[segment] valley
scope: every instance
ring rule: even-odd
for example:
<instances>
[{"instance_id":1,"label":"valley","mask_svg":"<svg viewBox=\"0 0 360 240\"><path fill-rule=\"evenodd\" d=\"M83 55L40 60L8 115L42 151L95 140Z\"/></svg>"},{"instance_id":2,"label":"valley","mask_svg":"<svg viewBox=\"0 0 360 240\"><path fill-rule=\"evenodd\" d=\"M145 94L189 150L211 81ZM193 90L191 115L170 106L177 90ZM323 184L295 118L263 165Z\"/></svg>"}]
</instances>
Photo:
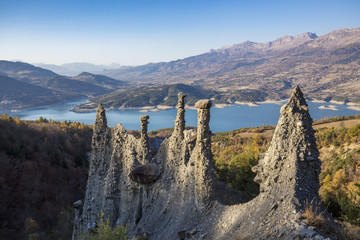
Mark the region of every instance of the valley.
<instances>
[{"instance_id":1,"label":"valley","mask_svg":"<svg viewBox=\"0 0 360 240\"><path fill-rule=\"evenodd\" d=\"M51 71L34 66L30 64L20 62L0 61L0 81L2 88L0 91L0 110L15 110L54 104L74 100L76 100L108 93L117 89L123 89L129 87L128 83L110 78L106 76L93 74L84 72L74 77L69 77L61 76Z\"/></svg>"},{"instance_id":2,"label":"valley","mask_svg":"<svg viewBox=\"0 0 360 240\"><path fill-rule=\"evenodd\" d=\"M295 36L284 36L268 43L245 42L214 50L195 56L168 62L150 63L145 65L102 70L101 75L85 72L73 77L62 76L48 70L25 63L20 62L0 61L0 75L9 77L30 84L56 91L53 95L57 95L64 100L89 97L89 102L73 110L80 112L93 111L99 102L103 102L106 107L118 109L135 108L160 105L175 106L176 91L182 91L188 94L188 105L192 106L196 101L202 98L210 98L215 104L233 104L237 102L253 102L286 99L295 85L300 85L308 98L318 100L348 102L360 105L360 28L336 30L320 37L313 33L306 33ZM0 104L0 108L17 109L32 106L51 104L57 100L44 97L43 101L30 103L26 106L19 104L8 105ZM17 97L1 94L0 100L5 103L17 101Z\"/></svg>"}]
</instances>

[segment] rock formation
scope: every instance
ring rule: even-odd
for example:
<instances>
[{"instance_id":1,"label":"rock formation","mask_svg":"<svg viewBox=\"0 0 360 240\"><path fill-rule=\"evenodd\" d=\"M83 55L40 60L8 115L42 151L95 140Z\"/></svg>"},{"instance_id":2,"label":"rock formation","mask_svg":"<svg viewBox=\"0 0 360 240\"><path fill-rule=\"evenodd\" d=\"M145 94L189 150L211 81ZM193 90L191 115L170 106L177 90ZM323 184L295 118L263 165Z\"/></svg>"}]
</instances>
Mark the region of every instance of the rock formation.
<instances>
[{"instance_id":1,"label":"rock formation","mask_svg":"<svg viewBox=\"0 0 360 240\"><path fill-rule=\"evenodd\" d=\"M99 213L103 210L105 218L109 218L112 225L119 224L129 224L128 232L130 237L143 237L142 239L254 239L297 239L303 237L326 238L311 230L300 218L307 201L318 202L318 196L320 163L312 126L312 120L300 88L296 86L289 101L281 110L281 115L270 146L265 156L253 170L258 173L254 181L259 182L261 191L257 197L246 203L231 205L226 205L217 198L214 183L214 172L211 149L211 132L209 126L211 102L207 100L200 100L195 105L198 109L198 122L197 131L185 129L184 94L179 94L178 112L173 133L171 137L163 141L155 157L149 159L147 130L148 116L141 116L141 138L137 139L128 133L120 123L114 128L107 128L104 108L100 104L97 111L93 136L90 169L86 195L82 209L81 202L77 202L73 239L78 239L80 233L90 230L95 227Z\"/></svg>"}]
</instances>

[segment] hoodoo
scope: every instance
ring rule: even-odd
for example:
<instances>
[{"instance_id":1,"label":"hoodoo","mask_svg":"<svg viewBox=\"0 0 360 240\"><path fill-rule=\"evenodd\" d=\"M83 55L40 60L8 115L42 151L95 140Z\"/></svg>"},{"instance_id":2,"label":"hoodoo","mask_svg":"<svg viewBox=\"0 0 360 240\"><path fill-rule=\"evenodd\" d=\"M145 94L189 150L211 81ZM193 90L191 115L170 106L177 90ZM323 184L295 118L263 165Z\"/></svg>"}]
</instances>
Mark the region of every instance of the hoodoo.
<instances>
[{"instance_id":1,"label":"hoodoo","mask_svg":"<svg viewBox=\"0 0 360 240\"><path fill-rule=\"evenodd\" d=\"M107 128L105 111L100 104L97 111L92 143L92 149L89 176L86 194L82 208L77 203L73 239L78 239L81 233L91 230L95 227L100 212L104 211L104 217L109 218L112 226L116 224L129 224L128 232L130 239L141 236L141 239L265 239L291 239L308 238L325 239L325 237L311 228L301 219L307 203L320 201L318 196L320 164L312 124L307 105L300 88L296 86L287 104L281 108L281 115L270 146L264 157L253 169L257 174L255 181L260 184L260 195L248 202L229 206L224 204L216 197L214 185L214 172L211 149L211 132L209 127L211 100L200 100L195 105L198 110L198 122L197 131L185 129L184 95L179 93L178 111L172 136L164 140L155 156L149 160L149 152L147 132L148 116L141 117L141 138L137 139L126 131L120 123L114 128Z\"/></svg>"}]
</instances>

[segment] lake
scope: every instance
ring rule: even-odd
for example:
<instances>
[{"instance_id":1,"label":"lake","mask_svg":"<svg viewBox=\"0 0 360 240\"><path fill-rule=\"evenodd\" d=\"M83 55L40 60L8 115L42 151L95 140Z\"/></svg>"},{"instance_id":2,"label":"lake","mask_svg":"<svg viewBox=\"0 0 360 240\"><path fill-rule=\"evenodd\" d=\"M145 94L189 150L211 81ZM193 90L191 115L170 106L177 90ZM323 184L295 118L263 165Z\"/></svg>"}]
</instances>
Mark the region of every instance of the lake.
<instances>
[{"instance_id":1,"label":"lake","mask_svg":"<svg viewBox=\"0 0 360 240\"><path fill-rule=\"evenodd\" d=\"M217 108L213 107L211 110L211 116L210 127L213 132L217 132L228 131L245 127L254 127L264 125L276 125L280 114L280 108L284 103L280 105L272 103L267 103L256 106L238 105L230 106L223 108ZM120 123L127 129L136 130L140 130L140 122L139 117L146 114L150 116L149 122L149 131L164 128L169 128L174 126L174 120L176 116L176 109L169 109L164 111L154 112L141 112L138 110L112 110L106 112L109 127ZM17 116L25 120L33 120L37 119L41 116L47 119L60 120L60 121L67 120L83 122L89 124L94 124L95 116L95 112L89 113L75 113L69 110L75 106L86 101L86 100L71 102L34 109L15 112L8 112L9 115L15 117ZM348 109L346 104L322 103L312 102L308 101L309 109L311 115L314 120L318 120L325 117L340 116L346 116L360 114L360 111ZM197 126L197 111L192 109L186 109L185 118L187 126ZM321 109L318 108L323 105L334 105L339 110Z\"/></svg>"}]
</instances>

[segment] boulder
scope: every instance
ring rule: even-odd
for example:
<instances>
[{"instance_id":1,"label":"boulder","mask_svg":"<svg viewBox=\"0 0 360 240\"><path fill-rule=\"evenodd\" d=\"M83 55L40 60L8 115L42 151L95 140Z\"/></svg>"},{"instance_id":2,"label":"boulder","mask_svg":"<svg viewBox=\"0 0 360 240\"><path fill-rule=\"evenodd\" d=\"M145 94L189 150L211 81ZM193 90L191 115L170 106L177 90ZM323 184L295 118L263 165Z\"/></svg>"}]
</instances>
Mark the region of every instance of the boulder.
<instances>
[{"instance_id":1,"label":"boulder","mask_svg":"<svg viewBox=\"0 0 360 240\"><path fill-rule=\"evenodd\" d=\"M158 177L159 175L159 171L158 167L154 164L142 164L144 165L139 165L134 168L129 175L130 179L140 184L148 184L155 181Z\"/></svg>"},{"instance_id":2,"label":"boulder","mask_svg":"<svg viewBox=\"0 0 360 240\"><path fill-rule=\"evenodd\" d=\"M209 109L212 105L211 101L207 99L203 99L198 101L195 103L195 108L202 109Z\"/></svg>"},{"instance_id":3,"label":"boulder","mask_svg":"<svg viewBox=\"0 0 360 240\"><path fill-rule=\"evenodd\" d=\"M82 200L79 200L75 202L74 201L73 206L74 208L79 209L83 206L83 204Z\"/></svg>"}]
</instances>

